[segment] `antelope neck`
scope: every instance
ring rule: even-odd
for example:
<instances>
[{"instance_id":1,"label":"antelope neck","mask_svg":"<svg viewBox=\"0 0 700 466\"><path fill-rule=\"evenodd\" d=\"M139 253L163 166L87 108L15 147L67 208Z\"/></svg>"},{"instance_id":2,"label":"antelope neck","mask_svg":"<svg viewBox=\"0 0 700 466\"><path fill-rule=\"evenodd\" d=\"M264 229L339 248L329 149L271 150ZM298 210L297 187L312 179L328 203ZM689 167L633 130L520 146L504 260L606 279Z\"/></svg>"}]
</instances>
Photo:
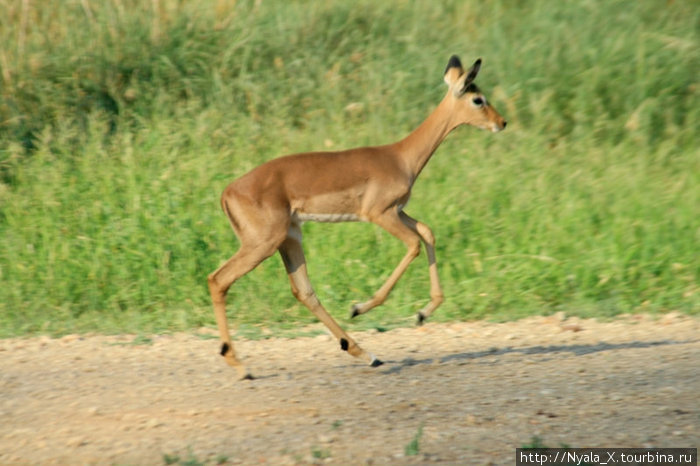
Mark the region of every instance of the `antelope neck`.
<instances>
[{"instance_id":1,"label":"antelope neck","mask_svg":"<svg viewBox=\"0 0 700 466\"><path fill-rule=\"evenodd\" d=\"M414 179L418 176L436 150L450 132L457 126L451 120L451 116L450 107L452 103L448 94L440 103L437 107L418 127L402 140L395 144L399 157L403 160L406 167Z\"/></svg>"}]
</instances>

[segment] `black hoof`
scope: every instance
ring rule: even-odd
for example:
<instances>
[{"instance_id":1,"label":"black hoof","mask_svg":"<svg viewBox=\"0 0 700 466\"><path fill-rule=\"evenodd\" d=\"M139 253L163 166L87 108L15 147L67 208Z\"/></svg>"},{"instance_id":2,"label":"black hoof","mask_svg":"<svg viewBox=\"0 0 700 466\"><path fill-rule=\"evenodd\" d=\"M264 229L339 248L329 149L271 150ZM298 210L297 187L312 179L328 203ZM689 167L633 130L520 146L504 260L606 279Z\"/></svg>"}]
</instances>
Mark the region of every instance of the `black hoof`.
<instances>
[{"instance_id":1,"label":"black hoof","mask_svg":"<svg viewBox=\"0 0 700 466\"><path fill-rule=\"evenodd\" d=\"M374 359L371 363L370 366L372 367L376 367L380 366L384 364L384 362L378 359Z\"/></svg>"},{"instance_id":2,"label":"black hoof","mask_svg":"<svg viewBox=\"0 0 700 466\"><path fill-rule=\"evenodd\" d=\"M416 325L419 326L423 325L424 321L425 323L426 318L423 314L419 312L417 315L417 320Z\"/></svg>"},{"instance_id":3,"label":"black hoof","mask_svg":"<svg viewBox=\"0 0 700 466\"><path fill-rule=\"evenodd\" d=\"M351 308L351 318L355 318L356 316L360 315L359 308L357 305L353 305Z\"/></svg>"},{"instance_id":4,"label":"black hoof","mask_svg":"<svg viewBox=\"0 0 700 466\"><path fill-rule=\"evenodd\" d=\"M255 380L255 378L252 374L248 373L247 373L240 379L243 380Z\"/></svg>"}]
</instances>

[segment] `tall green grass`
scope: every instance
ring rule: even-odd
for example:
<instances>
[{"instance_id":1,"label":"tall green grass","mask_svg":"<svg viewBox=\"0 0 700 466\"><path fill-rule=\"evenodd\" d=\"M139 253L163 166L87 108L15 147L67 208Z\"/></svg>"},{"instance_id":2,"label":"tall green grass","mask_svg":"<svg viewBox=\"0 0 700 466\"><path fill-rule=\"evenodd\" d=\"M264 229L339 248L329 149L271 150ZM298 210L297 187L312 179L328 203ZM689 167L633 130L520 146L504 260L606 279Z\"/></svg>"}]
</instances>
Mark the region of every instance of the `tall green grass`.
<instances>
[{"instance_id":1,"label":"tall green grass","mask_svg":"<svg viewBox=\"0 0 700 466\"><path fill-rule=\"evenodd\" d=\"M0 336L41 332L174 330L213 324L205 277L238 248L217 199L228 182L261 162L286 153L388 143L399 139L421 122L445 92L441 74L450 55L457 52L467 62L485 59L478 82L510 124L497 136L462 127L448 138L417 182L408 212L430 225L438 238L438 259L447 300L435 319L510 318L560 311L587 316L608 316L628 312L699 311L700 184L698 71L700 67L700 5L693 2L601 1L394 1L180 1L140 2L129 0L55 2L0 0L0 139ZM311 278L323 303L344 322L351 302L365 299L376 290L404 253L401 243L373 226L362 224L306 224L303 228ZM229 293L229 315L237 323L291 326L314 320L292 297L279 258L272 258L238 282ZM361 318L366 325L408 322L428 298L427 267L422 257L413 264L385 306Z\"/></svg>"}]
</instances>

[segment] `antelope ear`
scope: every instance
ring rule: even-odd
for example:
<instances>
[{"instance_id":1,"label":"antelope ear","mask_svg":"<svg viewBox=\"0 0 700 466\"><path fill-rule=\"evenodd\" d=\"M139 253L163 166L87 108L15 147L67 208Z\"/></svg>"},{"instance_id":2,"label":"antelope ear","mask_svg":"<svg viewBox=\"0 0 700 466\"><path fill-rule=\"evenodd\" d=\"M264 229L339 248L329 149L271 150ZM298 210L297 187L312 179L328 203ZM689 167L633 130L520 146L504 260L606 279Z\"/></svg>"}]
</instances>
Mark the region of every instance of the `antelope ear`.
<instances>
[{"instance_id":1,"label":"antelope ear","mask_svg":"<svg viewBox=\"0 0 700 466\"><path fill-rule=\"evenodd\" d=\"M453 86L457 82L459 78L464 72L461 62L458 56L452 55L450 58L444 73L444 80L449 86Z\"/></svg>"},{"instance_id":2,"label":"antelope ear","mask_svg":"<svg viewBox=\"0 0 700 466\"><path fill-rule=\"evenodd\" d=\"M464 82L464 87L465 87L472 83L476 77L480 69L481 63L482 62L481 58L478 58L468 72Z\"/></svg>"}]
</instances>

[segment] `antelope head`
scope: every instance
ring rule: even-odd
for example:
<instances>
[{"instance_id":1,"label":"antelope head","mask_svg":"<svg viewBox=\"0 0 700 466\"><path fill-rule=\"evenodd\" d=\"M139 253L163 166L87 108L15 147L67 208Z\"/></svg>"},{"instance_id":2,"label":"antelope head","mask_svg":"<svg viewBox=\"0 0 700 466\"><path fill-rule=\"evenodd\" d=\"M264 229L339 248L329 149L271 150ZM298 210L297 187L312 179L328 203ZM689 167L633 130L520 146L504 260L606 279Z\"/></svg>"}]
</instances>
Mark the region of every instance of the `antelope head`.
<instances>
[{"instance_id":1,"label":"antelope head","mask_svg":"<svg viewBox=\"0 0 700 466\"><path fill-rule=\"evenodd\" d=\"M451 100L454 120L454 126L465 124L496 133L506 128L506 121L488 102L484 95L474 82L481 65L481 59L477 59L469 70L465 71L458 57L454 55L450 58L443 77L449 88L447 99Z\"/></svg>"}]
</instances>

